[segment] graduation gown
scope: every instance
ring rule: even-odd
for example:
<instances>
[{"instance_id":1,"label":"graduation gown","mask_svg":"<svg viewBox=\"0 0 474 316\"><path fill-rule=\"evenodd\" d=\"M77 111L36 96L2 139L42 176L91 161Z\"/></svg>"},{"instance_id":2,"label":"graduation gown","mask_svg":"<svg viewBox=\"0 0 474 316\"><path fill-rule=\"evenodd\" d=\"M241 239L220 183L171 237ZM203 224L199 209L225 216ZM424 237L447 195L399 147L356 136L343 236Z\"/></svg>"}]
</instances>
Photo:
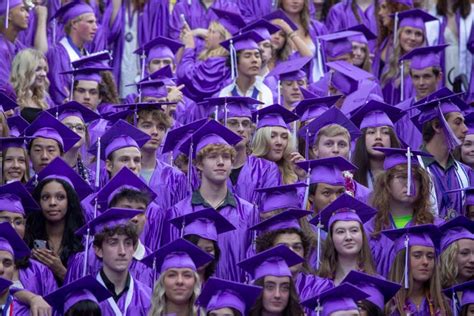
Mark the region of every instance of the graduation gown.
<instances>
[{"instance_id":1,"label":"graduation gown","mask_svg":"<svg viewBox=\"0 0 474 316\"><path fill-rule=\"evenodd\" d=\"M57 288L57 283L51 270L46 266L38 261L33 259L29 259L29 266L25 269L21 269L18 271L19 279L24 289L41 296L44 296L56 290Z\"/></svg>"},{"instance_id":2,"label":"graduation gown","mask_svg":"<svg viewBox=\"0 0 474 316\"><path fill-rule=\"evenodd\" d=\"M320 277L313 274L301 272L294 278L295 286L300 298L300 302L315 296L334 287L334 284L332 280ZM304 308L306 315L316 315L316 313L308 308Z\"/></svg>"},{"instance_id":3,"label":"graduation gown","mask_svg":"<svg viewBox=\"0 0 474 316\"><path fill-rule=\"evenodd\" d=\"M218 245L222 254L218 263L215 276L219 278L240 282L245 280L243 271L236 264L246 258L246 252L253 240L253 234L247 229L257 223L258 213L252 204L228 191L227 197L222 207L216 210L237 228L236 229L219 235ZM173 218L210 207L207 203L202 203L202 198L196 190L194 193L175 205L164 214L163 225L163 231L161 239L163 245L180 237L180 232L174 226L170 225L168 221Z\"/></svg>"},{"instance_id":4,"label":"graduation gown","mask_svg":"<svg viewBox=\"0 0 474 316\"><path fill-rule=\"evenodd\" d=\"M421 316L432 315L430 311L430 305L427 299L425 297L422 302L418 308L415 303L412 302L410 298L407 298L406 301L404 308L406 314L408 314L411 316ZM398 316L402 315L397 311L392 312L388 315L393 316ZM439 310L435 310L433 315L443 315Z\"/></svg>"},{"instance_id":5,"label":"graduation gown","mask_svg":"<svg viewBox=\"0 0 474 316\"><path fill-rule=\"evenodd\" d=\"M411 148L416 150L420 148L423 142L422 134L411 120L411 118L419 113L419 110L413 109L408 112L400 119L395 123L395 131L398 137ZM415 102L415 97L411 97L402 102L396 105L396 107L403 111L409 109Z\"/></svg>"},{"instance_id":6,"label":"graduation gown","mask_svg":"<svg viewBox=\"0 0 474 316\"><path fill-rule=\"evenodd\" d=\"M8 40L3 34L0 34L0 60L2 61L0 64L0 86L4 84L9 83L11 68L12 63L15 56L18 52L26 47L17 39L13 43Z\"/></svg>"}]
</instances>

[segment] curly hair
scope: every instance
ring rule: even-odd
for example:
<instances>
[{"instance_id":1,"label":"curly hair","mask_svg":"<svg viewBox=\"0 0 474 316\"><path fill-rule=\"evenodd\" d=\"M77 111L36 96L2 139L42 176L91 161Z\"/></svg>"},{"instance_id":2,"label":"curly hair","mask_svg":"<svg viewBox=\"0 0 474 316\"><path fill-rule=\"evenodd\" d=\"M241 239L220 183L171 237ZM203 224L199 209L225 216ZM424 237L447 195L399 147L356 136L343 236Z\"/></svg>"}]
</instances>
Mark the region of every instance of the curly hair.
<instances>
[{"instance_id":1,"label":"curly hair","mask_svg":"<svg viewBox=\"0 0 474 316\"><path fill-rule=\"evenodd\" d=\"M203 282L207 281L210 277L214 275L218 263L221 255L221 251L216 241L211 241L213 242L214 250L214 258L211 262L211 263L206 266L204 273L204 280L200 280ZM191 235L187 235L183 236L183 238L189 241L197 246L197 245L199 241L202 237L199 236L194 234L189 234Z\"/></svg>"},{"instance_id":2,"label":"curly hair","mask_svg":"<svg viewBox=\"0 0 474 316\"><path fill-rule=\"evenodd\" d=\"M38 50L30 48L27 48L17 53L12 63L10 78L10 82L15 90L17 97L17 102L20 106L21 109L27 107L27 101L30 97L42 110L48 109L49 105L45 100L49 96L48 91L50 83L47 77L45 77L45 85L41 86L35 86L36 74L36 70L41 60L45 61L47 64L47 60L43 53Z\"/></svg>"},{"instance_id":3,"label":"curly hair","mask_svg":"<svg viewBox=\"0 0 474 316\"><path fill-rule=\"evenodd\" d=\"M152 301L152 306L148 313L148 316L158 316L165 315L167 311L167 300L166 296L165 291L164 279L168 271L163 272L165 273L161 273L159 279L155 283L153 290ZM189 300L189 316L193 316L197 314L198 308L194 305L201 292L201 282L199 276L197 272L193 271L195 282L194 286L193 293Z\"/></svg>"},{"instance_id":4,"label":"curly hair","mask_svg":"<svg viewBox=\"0 0 474 316\"><path fill-rule=\"evenodd\" d=\"M94 239L93 243L94 247L101 249L104 241L109 238L115 235L123 235L131 238L134 246L138 245L138 235L136 227L133 224L129 223L127 224L123 224L112 227L106 227L100 232L94 235Z\"/></svg>"},{"instance_id":5,"label":"curly hair","mask_svg":"<svg viewBox=\"0 0 474 316\"><path fill-rule=\"evenodd\" d=\"M234 148L232 146L224 144L210 144L201 149L196 155L195 164L197 164L202 163L203 159L208 155L215 152L220 153L227 153L231 155L231 159L232 163L234 161L236 156L236 152Z\"/></svg>"},{"instance_id":6,"label":"curly hair","mask_svg":"<svg viewBox=\"0 0 474 316\"><path fill-rule=\"evenodd\" d=\"M396 173L407 173L407 164L402 164L385 171L378 176L375 182L374 189L372 196L371 205L378 210L373 220L375 220L374 231L371 237L374 238L379 238L381 230L389 229L391 228L390 219L390 207L391 195L389 190L390 182ZM412 221L414 225L433 223L435 218L431 211L430 192L430 188L431 182L430 177L426 171L419 166L412 166L412 173L420 182L420 186L417 193L417 198L413 205L414 212Z\"/></svg>"},{"instance_id":7,"label":"curly hair","mask_svg":"<svg viewBox=\"0 0 474 316\"><path fill-rule=\"evenodd\" d=\"M98 304L90 300L81 300L75 304L70 307L66 312L65 310L65 316L100 316L102 315L100 307Z\"/></svg>"},{"instance_id":8,"label":"curly hair","mask_svg":"<svg viewBox=\"0 0 474 316\"><path fill-rule=\"evenodd\" d=\"M139 110L137 113L137 126L140 119L144 120L145 119L151 118L153 121L157 122L161 125L166 129L170 128L172 124L170 116L168 115L162 110L154 108L144 108L146 109ZM134 114L130 114L127 118L127 122L131 124L132 126L134 123Z\"/></svg>"},{"instance_id":9,"label":"curly hair","mask_svg":"<svg viewBox=\"0 0 474 316\"><path fill-rule=\"evenodd\" d=\"M459 246L457 241L449 245L441 254L439 258L440 274L440 278L441 284L443 289L452 287L452 286L456 285L457 281L456 279L458 275L459 271L457 262L456 257L459 250Z\"/></svg>"},{"instance_id":10,"label":"curly hair","mask_svg":"<svg viewBox=\"0 0 474 316\"><path fill-rule=\"evenodd\" d=\"M99 92L102 104L103 103L116 104L120 104L119 96L116 83L113 75L111 71L100 71L101 78L101 82L99 84Z\"/></svg>"}]
</instances>

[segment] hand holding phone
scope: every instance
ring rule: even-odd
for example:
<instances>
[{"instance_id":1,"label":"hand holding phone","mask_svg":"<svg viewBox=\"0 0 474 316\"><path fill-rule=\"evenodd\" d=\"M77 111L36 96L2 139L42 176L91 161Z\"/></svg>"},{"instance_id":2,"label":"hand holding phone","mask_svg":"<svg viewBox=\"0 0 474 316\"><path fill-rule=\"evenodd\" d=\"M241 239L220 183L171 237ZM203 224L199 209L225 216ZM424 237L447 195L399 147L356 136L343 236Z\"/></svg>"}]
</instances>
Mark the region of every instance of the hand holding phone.
<instances>
[{"instance_id":1,"label":"hand holding phone","mask_svg":"<svg viewBox=\"0 0 474 316\"><path fill-rule=\"evenodd\" d=\"M34 240L33 245L35 250L36 249L48 249L47 245L47 241L43 240Z\"/></svg>"}]
</instances>

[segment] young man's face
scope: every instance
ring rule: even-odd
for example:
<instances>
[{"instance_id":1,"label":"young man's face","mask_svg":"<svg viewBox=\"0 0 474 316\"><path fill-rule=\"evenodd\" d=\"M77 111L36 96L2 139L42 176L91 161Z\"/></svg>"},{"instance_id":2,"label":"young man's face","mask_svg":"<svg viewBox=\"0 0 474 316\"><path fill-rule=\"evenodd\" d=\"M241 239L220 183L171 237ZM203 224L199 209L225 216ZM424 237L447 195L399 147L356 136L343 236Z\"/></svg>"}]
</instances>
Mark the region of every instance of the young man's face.
<instances>
[{"instance_id":1,"label":"young man's face","mask_svg":"<svg viewBox=\"0 0 474 316\"><path fill-rule=\"evenodd\" d=\"M83 14L79 20L73 23L72 29L78 36L83 43L87 43L92 42L97 31L97 23L96 18L94 13L87 13Z\"/></svg>"},{"instance_id":2,"label":"young man's face","mask_svg":"<svg viewBox=\"0 0 474 316\"><path fill-rule=\"evenodd\" d=\"M128 168L137 175L139 175L141 170L141 153L139 149L135 147L126 147L117 150L112 153L110 157L106 162L106 167L107 171L111 173L111 178L115 176L124 166Z\"/></svg>"},{"instance_id":3,"label":"young man's face","mask_svg":"<svg viewBox=\"0 0 474 316\"><path fill-rule=\"evenodd\" d=\"M245 146L250 142L252 129L252 123L249 117L232 117L227 119L227 128L228 128L235 133L239 135L243 139L236 146L236 147L241 146Z\"/></svg>"},{"instance_id":4,"label":"young man's face","mask_svg":"<svg viewBox=\"0 0 474 316\"><path fill-rule=\"evenodd\" d=\"M104 269L112 271L118 273L122 273L128 270L134 254L135 250L135 246L133 242L133 239L125 235L120 235L116 234L110 237L106 237L102 244L101 248L95 247L94 248L95 253L97 257L101 258L103 263Z\"/></svg>"},{"instance_id":5,"label":"young man's face","mask_svg":"<svg viewBox=\"0 0 474 316\"><path fill-rule=\"evenodd\" d=\"M43 169L55 158L61 156L61 152L59 144L56 140L39 137L33 140L31 145L30 154L30 159L32 164L33 170L37 173Z\"/></svg>"},{"instance_id":6,"label":"young man's face","mask_svg":"<svg viewBox=\"0 0 474 316\"><path fill-rule=\"evenodd\" d=\"M170 66L173 73L175 72L176 68L176 66L172 58L167 57L165 58L156 58L151 60L148 65L148 69L147 69L149 74L153 73L169 65Z\"/></svg>"},{"instance_id":7,"label":"young man's face","mask_svg":"<svg viewBox=\"0 0 474 316\"><path fill-rule=\"evenodd\" d=\"M95 81L89 80L79 80L74 90L73 95L73 100L85 106L91 110L95 112L97 108L101 101L99 89L99 83Z\"/></svg>"},{"instance_id":8,"label":"young man's face","mask_svg":"<svg viewBox=\"0 0 474 316\"><path fill-rule=\"evenodd\" d=\"M269 62L272 56L272 44L270 40L265 40L259 43L259 47L261 52L262 63L265 65Z\"/></svg>"},{"instance_id":9,"label":"young man's face","mask_svg":"<svg viewBox=\"0 0 474 316\"><path fill-rule=\"evenodd\" d=\"M433 67L428 67L420 70L412 69L410 70L411 78L416 92L416 96L418 100L423 98L436 91L439 84L442 78L442 73L440 72L437 77L434 73Z\"/></svg>"},{"instance_id":10,"label":"young man's face","mask_svg":"<svg viewBox=\"0 0 474 316\"><path fill-rule=\"evenodd\" d=\"M347 159L349 158L350 146L350 140L344 135L339 135L330 137L323 135L317 141L316 145L312 147L314 157L318 159L335 157L339 156L343 157Z\"/></svg>"},{"instance_id":11,"label":"young man's face","mask_svg":"<svg viewBox=\"0 0 474 316\"><path fill-rule=\"evenodd\" d=\"M13 27L19 30L25 30L28 28L29 18L29 11L26 5L25 4L21 4L9 10L9 23L10 27Z\"/></svg>"},{"instance_id":12,"label":"young man's face","mask_svg":"<svg viewBox=\"0 0 474 316\"><path fill-rule=\"evenodd\" d=\"M314 194L310 197L310 201L312 202L314 210L318 212L323 209L331 203L338 197L345 192L345 188L342 186L336 186L324 183L318 183L315 190Z\"/></svg>"},{"instance_id":13,"label":"young man's face","mask_svg":"<svg viewBox=\"0 0 474 316\"><path fill-rule=\"evenodd\" d=\"M239 76L242 75L249 77L254 77L258 75L260 71L262 65L262 61L260 51L256 49L252 50L242 50L238 59L238 63L237 67Z\"/></svg>"},{"instance_id":14,"label":"young man's face","mask_svg":"<svg viewBox=\"0 0 474 316\"><path fill-rule=\"evenodd\" d=\"M5 251L0 251L0 277L4 278L8 280L12 280L15 268L13 255L9 252Z\"/></svg>"},{"instance_id":15,"label":"young man's face","mask_svg":"<svg viewBox=\"0 0 474 316\"><path fill-rule=\"evenodd\" d=\"M151 136L151 138L142 148L143 151L151 151L155 152L159 148L166 133L166 126L161 122L153 119L151 114L147 114L149 115L140 116L137 123L137 128L147 134Z\"/></svg>"},{"instance_id":16,"label":"young man's face","mask_svg":"<svg viewBox=\"0 0 474 316\"><path fill-rule=\"evenodd\" d=\"M204 156L201 162L196 165L196 166L201 172L202 179L205 179L212 183L221 184L226 182L230 174L232 165L232 158L230 153L216 150L216 151L211 152Z\"/></svg>"},{"instance_id":17,"label":"young man's face","mask_svg":"<svg viewBox=\"0 0 474 316\"><path fill-rule=\"evenodd\" d=\"M468 129L465 123L464 117L462 113L458 112L452 112L447 114L446 120L449 126L457 138L462 142L463 142L465 138L468 131Z\"/></svg>"},{"instance_id":18,"label":"young man's face","mask_svg":"<svg viewBox=\"0 0 474 316\"><path fill-rule=\"evenodd\" d=\"M283 102L285 106L285 107L289 108L290 107L295 103L300 101L304 98L301 92L300 87L307 88L306 79L301 79L299 80L286 80L281 82L281 93L283 98Z\"/></svg>"},{"instance_id":19,"label":"young man's face","mask_svg":"<svg viewBox=\"0 0 474 316\"><path fill-rule=\"evenodd\" d=\"M131 223L135 226L137 230L137 234L140 236L143 231L147 221L146 212L147 206L145 203L137 201L133 201L126 198L122 198L117 201L114 205L110 205L110 207L130 209L138 210L143 211L142 213L137 215L131 219Z\"/></svg>"}]
</instances>

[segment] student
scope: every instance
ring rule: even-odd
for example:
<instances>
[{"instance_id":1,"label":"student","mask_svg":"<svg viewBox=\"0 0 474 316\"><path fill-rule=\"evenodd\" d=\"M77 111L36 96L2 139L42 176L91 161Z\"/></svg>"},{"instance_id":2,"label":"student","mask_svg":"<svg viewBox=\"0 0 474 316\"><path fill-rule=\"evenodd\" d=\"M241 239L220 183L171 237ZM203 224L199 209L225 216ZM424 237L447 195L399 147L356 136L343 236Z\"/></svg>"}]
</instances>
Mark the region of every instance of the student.
<instances>
[{"instance_id":1,"label":"student","mask_svg":"<svg viewBox=\"0 0 474 316\"><path fill-rule=\"evenodd\" d=\"M352 52L353 56L352 61L353 65L362 69L367 72L372 73L372 65L373 53L375 46L375 40L377 37L366 25L362 24L358 24L351 27L346 30L358 31L362 34L351 37L350 36L350 40L352 44Z\"/></svg>"},{"instance_id":2,"label":"student","mask_svg":"<svg viewBox=\"0 0 474 316\"><path fill-rule=\"evenodd\" d=\"M32 124L27 127L24 131L24 135L29 137L32 139L28 145L28 153L31 160L32 169L36 174L43 170L53 159L61 156L75 145L82 138L72 131L63 124L48 113L44 112L39 115Z\"/></svg>"},{"instance_id":3,"label":"student","mask_svg":"<svg viewBox=\"0 0 474 316\"><path fill-rule=\"evenodd\" d=\"M445 295L452 300L452 307L453 313L457 310L458 315L466 316L470 316L474 314L474 294L472 290L474 285L474 281L470 281L462 284L457 285L449 289L444 290ZM461 299L458 298L459 294L457 293L462 293Z\"/></svg>"},{"instance_id":4,"label":"student","mask_svg":"<svg viewBox=\"0 0 474 316\"><path fill-rule=\"evenodd\" d=\"M167 66L170 66L172 73L175 74L177 69L177 60L176 55L178 51L184 45L179 42L163 36L159 36L146 43L141 47L134 52L140 56L145 56L145 75L149 75L154 73L159 70Z\"/></svg>"},{"instance_id":5,"label":"student","mask_svg":"<svg viewBox=\"0 0 474 316\"><path fill-rule=\"evenodd\" d=\"M164 227L160 242L165 243L169 240L175 240L179 235L178 230L167 225L167 220L192 212L211 207L215 209L237 228L237 229L220 235L218 242L219 248L228 255L222 257L217 267L216 276L232 280L240 281L244 279L242 274L236 266L237 262L245 257L245 252L251 244L252 234L247 229L257 221L257 214L252 204L235 195L228 187L228 180L235 157L235 151L232 146L239 142L241 138L220 124L215 121L209 121L189 137L182 147L182 152L188 152L189 159L194 159L194 164L201 176L201 183L198 189L170 209L165 212Z\"/></svg>"},{"instance_id":6,"label":"student","mask_svg":"<svg viewBox=\"0 0 474 316\"><path fill-rule=\"evenodd\" d=\"M16 181L21 181L24 185L29 180L30 176L29 163L29 159L26 148L25 141L26 143L26 138L22 137L0 138L0 149L2 153L2 160L1 169L2 179L1 183L4 184Z\"/></svg>"},{"instance_id":7,"label":"student","mask_svg":"<svg viewBox=\"0 0 474 316\"><path fill-rule=\"evenodd\" d=\"M154 266L156 270L160 275L154 286L153 295L151 299L152 305L147 315L152 316L157 316L169 314L197 316L197 309L194 305L201 291L201 281L197 272L199 268L213 260L211 256L199 248L191 243L182 239L177 239L161 248L143 260L151 267Z\"/></svg>"},{"instance_id":8,"label":"student","mask_svg":"<svg viewBox=\"0 0 474 316\"><path fill-rule=\"evenodd\" d=\"M382 233L394 242L394 251L396 255L395 259L390 269L389 277L390 281L403 284L403 286L392 301L386 306L386 313L390 315L404 315L408 313L418 315L450 314L450 308L442 294L439 279L440 278L436 255L436 235L440 233L436 226L432 225L420 225L405 228L385 231Z\"/></svg>"},{"instance_id":9,"label":"student","mask_svg":"<svg viewBox=\"0 0 474 316\"><path fill-rule=\"evenodd\" d=\"M292 279L292 274L289 267L304 261L304 259L283 245L279 245L240 262L239 266L251 276L252 284L263 287L262 293L257 299L256 303L250 310L249 315L261 315L267 313L271 313L283 315L304 315L304 311L299 304L299 299L294 282Z\"/></svg>"}]
</instances>

